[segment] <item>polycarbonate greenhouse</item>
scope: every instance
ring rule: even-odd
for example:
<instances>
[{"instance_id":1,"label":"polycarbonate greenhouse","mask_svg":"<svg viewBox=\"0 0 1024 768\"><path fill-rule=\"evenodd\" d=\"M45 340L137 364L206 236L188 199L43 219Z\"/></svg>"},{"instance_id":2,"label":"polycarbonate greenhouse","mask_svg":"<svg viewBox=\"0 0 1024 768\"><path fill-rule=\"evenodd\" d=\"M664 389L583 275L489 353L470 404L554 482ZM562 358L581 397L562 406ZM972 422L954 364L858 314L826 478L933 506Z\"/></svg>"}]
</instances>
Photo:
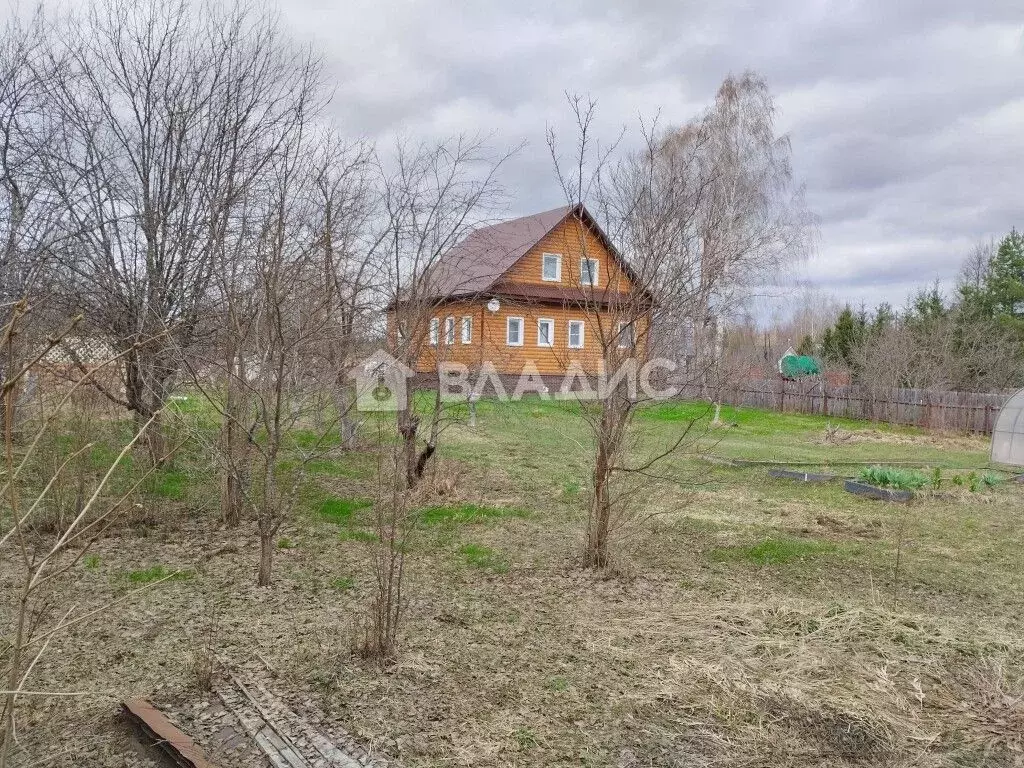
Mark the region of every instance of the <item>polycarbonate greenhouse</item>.
<instances>
[{"instance_id":1,"label":"polycarbonate greenhouse","mask_svg":"<svg viewBox=\"0 0 1024 768\"><path fill-rule=\"evenodd\" d=\"M998 415L994 426L992 439L991 460L995 463L1024 467L1024 388L1014 394L1003 406Z\"/></svg>"}]
</instances>

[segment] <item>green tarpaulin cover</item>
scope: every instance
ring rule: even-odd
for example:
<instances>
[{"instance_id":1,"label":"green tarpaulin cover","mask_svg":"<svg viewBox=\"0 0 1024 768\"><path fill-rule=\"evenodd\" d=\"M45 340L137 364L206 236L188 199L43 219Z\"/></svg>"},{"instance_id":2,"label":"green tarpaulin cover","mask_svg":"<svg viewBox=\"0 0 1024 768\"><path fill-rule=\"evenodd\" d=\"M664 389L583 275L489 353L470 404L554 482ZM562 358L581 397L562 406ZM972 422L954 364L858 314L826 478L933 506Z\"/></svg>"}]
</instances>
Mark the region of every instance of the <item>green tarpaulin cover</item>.
<instances>
[{"instance_id":1,"label":"green tarpaulin cover","mask_svg":"<svg viewBox=\"0 0 1024 768\"><path fill-rule=\"evenodd\" d=\"M781 359L781 373L784 378L792 379L814 375L819 375L821 372L819 364L814 358L807 356L787 355Z\"/></svg>"}]
</instances>

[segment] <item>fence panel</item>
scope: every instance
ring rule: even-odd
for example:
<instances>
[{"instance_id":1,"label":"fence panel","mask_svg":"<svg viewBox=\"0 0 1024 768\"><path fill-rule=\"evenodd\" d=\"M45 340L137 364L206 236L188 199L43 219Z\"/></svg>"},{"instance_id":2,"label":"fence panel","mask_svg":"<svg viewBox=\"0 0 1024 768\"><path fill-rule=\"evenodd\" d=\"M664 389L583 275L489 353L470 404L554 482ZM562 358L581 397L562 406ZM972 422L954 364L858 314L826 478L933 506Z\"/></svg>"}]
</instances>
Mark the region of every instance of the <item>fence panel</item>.
<instances>
[{"instance_id":1,"label":"fence panel","mask_svg":"<svg viewBox=\"0 0 1024 768\"><path fill-rule=\"evenodd\" d=\"M739 382L722 393L722 402L729 405L761 408L771 410L863 419L894 424L909 425L935 430L990 434L998 411L1012 393L978 393L907 388L879 390L856 385L830 385L820 380L788 380L775 378ZM700 392L687 387L682 394L687 397L698 397Z\"/></svg>"}]
</instances>

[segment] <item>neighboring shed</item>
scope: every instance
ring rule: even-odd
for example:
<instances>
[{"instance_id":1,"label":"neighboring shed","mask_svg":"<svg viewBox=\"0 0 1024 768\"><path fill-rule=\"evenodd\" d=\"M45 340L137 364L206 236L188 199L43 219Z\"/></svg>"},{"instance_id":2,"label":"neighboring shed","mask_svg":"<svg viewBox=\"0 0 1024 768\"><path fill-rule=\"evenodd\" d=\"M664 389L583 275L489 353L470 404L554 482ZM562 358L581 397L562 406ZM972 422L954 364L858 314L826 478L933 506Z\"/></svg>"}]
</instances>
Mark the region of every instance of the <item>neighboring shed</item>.
<instances>
[{"instance_id":1,"label":"neighboring shed","mask_svg":"<svg viewBox=\"0 0 1024 768\"><path fill-rule=\"evenodd\" d=\"M778 370L781 376L785 379L793 380L810 376L816 376L822 373L821 366L815 358L803 355L798 355L791 346L778 361Z\"/></svg>"}]
</instances>

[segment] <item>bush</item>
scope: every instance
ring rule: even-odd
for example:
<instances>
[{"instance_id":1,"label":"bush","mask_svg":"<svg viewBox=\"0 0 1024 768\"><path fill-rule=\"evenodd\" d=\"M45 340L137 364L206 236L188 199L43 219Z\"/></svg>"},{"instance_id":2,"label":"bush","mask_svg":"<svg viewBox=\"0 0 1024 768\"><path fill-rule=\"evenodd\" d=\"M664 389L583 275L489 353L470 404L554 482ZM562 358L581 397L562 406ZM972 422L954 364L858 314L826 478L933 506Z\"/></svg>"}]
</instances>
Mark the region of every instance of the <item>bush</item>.
<instances>
[{"instance_id":1,"label":"bush","mask_svg":"<svg viewBox=\"0 0 1024 768\"><path fill-rule=\"evenodd\" d=\"M862 470L859 477L861 481L883 488L890 488L898 490L919 490L930 483L929 477L918 470L874 466Z\"/></svg>"}]
</instances>

